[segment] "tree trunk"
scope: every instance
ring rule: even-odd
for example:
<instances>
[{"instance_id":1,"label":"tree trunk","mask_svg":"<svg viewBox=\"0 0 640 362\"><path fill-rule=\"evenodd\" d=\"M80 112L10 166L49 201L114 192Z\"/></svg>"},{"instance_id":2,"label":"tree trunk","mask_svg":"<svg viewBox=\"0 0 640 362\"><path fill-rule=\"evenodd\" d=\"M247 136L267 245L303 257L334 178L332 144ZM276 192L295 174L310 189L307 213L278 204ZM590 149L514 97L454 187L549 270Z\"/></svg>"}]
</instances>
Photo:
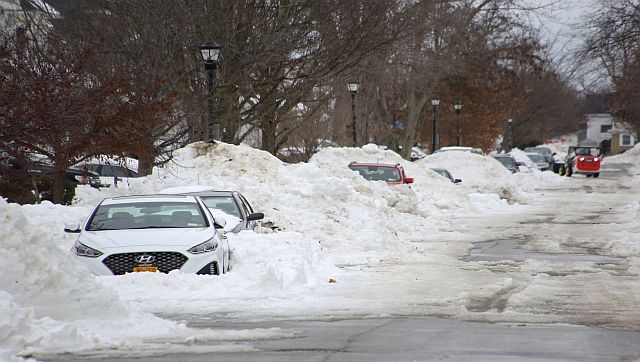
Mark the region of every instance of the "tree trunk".
<instances>
[{"instance_id":1,"label":"tree trunk","mask_svg":"<svg viewBox=\"0 0 640 362\"><path fill-rule=\"evenodd\" d=\"M270 117L269 119L263 119L262 126L262 145L261 149L271 153L271 154L275 155L276 151L276 127L277 123L273 121Z\"/></svg>"},{"instance_id":2,"label":"tree trunk","mask_svg":"<svg viewBox=\"0 0 640 362\"><path fill-rule=\"evenodd\" d=\"M56 204L62 204L64 201L64 191L66 183L65 170L61 169L62 170L55 170L53 177L53 202Z\"/></svg>"},{"instance_id":3,"label":"tree trunk","mask_svg":"<svg viewBox=\"0 0 640 362\"><path fill-rule=\"evenodd\" d=\"M138 176L147 176L151 174L153 169L154 161L154 157L151 155L141 155L143 156L139 156L138 163Z\"/></svg>"}]
</instances>

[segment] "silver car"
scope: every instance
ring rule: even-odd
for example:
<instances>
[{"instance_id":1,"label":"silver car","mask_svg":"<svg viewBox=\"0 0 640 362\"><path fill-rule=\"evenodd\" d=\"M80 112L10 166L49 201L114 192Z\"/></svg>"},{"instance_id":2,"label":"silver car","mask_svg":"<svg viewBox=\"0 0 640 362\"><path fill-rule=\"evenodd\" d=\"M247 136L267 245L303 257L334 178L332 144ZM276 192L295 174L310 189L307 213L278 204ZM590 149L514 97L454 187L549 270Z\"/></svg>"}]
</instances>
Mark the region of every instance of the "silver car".
<instances>
[{"instance_id":1,"label":"silver car","mask_svg":"<svg viewBox=\"0 0 640 362\"><path fill-rule=\"evenodd\" d=\"M255 212L245 197L238 191L212 191L191 192L187 194L191 195L198 196L211 211L219 210L238 219L235 226L230 225L225 229L236 233L245 230L252 230L258 232L260 231L260 222L264 217L263 213Z\"/></svg>"},{"instance_id":2,"label":"silver car","mask_svg":"<svg viewBox=\"0 0 640 362\"><path fill-rule=\"evenodd\" d=\"M220 275L229 270L231 261L228 241L222 230L224 226L225 220L216 220L201 199L195 196L181 195L144 195L108 198L99 203L81 228L77 225L66 225L65 232L79 234L71 251L72 256L96 275L120 275L133 272L160 272L167 273L173 270L179 270L188 273Z\"/></svg>"}]
</instances>

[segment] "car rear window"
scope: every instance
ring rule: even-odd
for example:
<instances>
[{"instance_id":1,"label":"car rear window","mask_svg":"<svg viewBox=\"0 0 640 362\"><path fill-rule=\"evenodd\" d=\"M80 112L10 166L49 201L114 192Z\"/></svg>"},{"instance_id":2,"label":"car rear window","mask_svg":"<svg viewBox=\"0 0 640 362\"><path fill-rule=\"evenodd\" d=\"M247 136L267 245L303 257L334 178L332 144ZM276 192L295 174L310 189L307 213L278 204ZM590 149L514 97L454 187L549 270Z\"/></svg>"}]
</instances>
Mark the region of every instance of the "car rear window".
<instances>
[{"instance_id":1,"label":"car rear window","mask_svg":"<svg viewBox=\"0 0 640 362\"><path fill-rule=\"evenodd\" d=\"M372 165L350 165L349 168L360 173L361 176L368 180L376 181L397 182L401 181L401 176L399 170L395 167Z\"/></svg>"}]
</instances>

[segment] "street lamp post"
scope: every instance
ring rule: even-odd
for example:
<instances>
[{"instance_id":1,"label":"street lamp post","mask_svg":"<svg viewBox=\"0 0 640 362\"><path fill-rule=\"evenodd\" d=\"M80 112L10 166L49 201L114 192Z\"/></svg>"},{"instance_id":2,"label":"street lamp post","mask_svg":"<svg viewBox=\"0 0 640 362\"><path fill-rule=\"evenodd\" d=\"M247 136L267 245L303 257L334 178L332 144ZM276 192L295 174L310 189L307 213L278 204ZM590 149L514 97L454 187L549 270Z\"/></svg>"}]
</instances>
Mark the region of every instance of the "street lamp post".
<instances>
[{"instance_id":1,"label":"street lamp post","mask_svg":"<svg viewBox=\"0 0 640 362\"><path fill-rule=\"evenodd\" d=\"M509 139L508 144L508 150L506 151L510 152L513 146L513 134L512 129L513 119L509 118L507 122L508 124Z\"/></svg>"},{"instance_id":2,"label":"street lamp post","mask_svg":"<svg viewBox=\"0 0 640 362\"><path fill-rule=\"evenodd\" d=\"M454 108L456 115L456 146L461 146L461 138L460 119L460 112L462 108L462 104L461 100L456 100L454 103Z\"/></svg>"},{"instance_id":3,"label":"street lamp post","mask_svg":"<svg viewBox=\"0 0 640 362\"><path fill-rule=\"evenodd\" d=\"M356 94L358 93L359 83L355 82L348 82L348 89L351 95L352 118L351 122L351 126L352 146L357 148L356 118L355 103Z\"/></svg>"},{"instance_id":4,"label":"street lamp post","mask_svg":"<svg viewBox=\"0 0 640 362\"><path fill-rule=\"evenodd\" d=\"M208 74L208 89L209 93L208 98L208 112L207 135L207 141L212 142L217 139L219 139L219 125L214 116L213 103L214 73L216 70L219 63L220 51L220 46L214 42L208 42L200 46L201 53L204 63L204 67Z\"/></svg>"},{"instance_id":5,"label":"street lamp post","mask_svg":"<svg viewBox=\"0 0 640 362\"><path fill-rule=\"evenodd\" d=\"M431 100L432 107L433 111L433 115L432 144L432 153L434 153L436 149L437 137L436 115L437 108L440 102L440 101L437 97L433 97Z\"/></svg>"}]
</instances>

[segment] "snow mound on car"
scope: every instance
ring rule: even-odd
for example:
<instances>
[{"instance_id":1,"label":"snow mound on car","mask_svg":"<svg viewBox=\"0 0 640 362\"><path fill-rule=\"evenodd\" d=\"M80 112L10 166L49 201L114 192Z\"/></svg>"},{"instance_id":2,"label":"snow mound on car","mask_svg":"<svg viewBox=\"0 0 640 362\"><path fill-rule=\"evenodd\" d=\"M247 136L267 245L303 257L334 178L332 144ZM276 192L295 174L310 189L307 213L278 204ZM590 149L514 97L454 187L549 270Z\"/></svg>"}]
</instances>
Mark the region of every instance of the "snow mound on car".
<instances>
[{"instance_id":1,"label":"snow mound on car","mask_svg":"<svg viewBox=\"0 0 640 362\"><path fill-rule=\"evenodd\" d=\"M484 156L468 152L452 152L434 153L416 163L429 167L439 167L446 168L457 177L462 178L466 186L471 188L477 192L487 194L496 194L501 198L511 202L525 202L529 200L528 196L518 185L516 178L501 164L490 156Z\"/></svg>"}]
</instances>

